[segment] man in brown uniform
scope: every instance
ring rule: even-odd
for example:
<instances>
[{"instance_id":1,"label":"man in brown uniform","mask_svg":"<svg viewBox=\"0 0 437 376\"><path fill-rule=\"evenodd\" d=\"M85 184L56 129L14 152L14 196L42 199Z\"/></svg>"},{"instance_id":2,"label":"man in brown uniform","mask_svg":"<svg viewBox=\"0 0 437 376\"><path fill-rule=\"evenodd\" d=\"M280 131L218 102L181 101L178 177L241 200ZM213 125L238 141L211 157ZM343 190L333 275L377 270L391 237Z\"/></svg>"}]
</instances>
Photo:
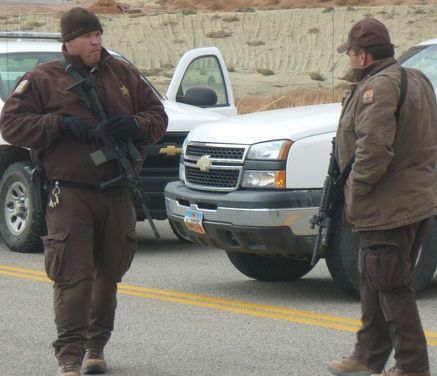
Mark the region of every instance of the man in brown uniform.
<instances>
[{"instance_id":1,"label":"man in brown uniform","mask_svg":"<svg viewBox=\"0 0 437 376\"><path fill-rule=\"evenodd\" d=\"M50 184L51 204L47 209L46 218L48 234L44 239L46 272L54 282L54 306L57 337L53 344L58 361L60 374L66 376L79 376L83 361L85 373L105 373L106 367L103 350L113 330L116 302L117 284L130 266L135 250L135 206L126 185L106 190L100 189L100 184L120 175L116 162L112 161L96 167L90 157L90 153L103 147L90 137L90 130L96 127L100 120L96 112L89 108L75 91L66 89L78 82L67 70L72 68L83 77L92 77L98 97L108 118L104 131L120 142L131 139L140 151L146 145L156 142L164 135L168 120L162 104L151 88L143 81L135 68L111 56L102 46L102 27L97 17L86 8L73 8L61 16L64 61L54 61L39 65L25 76L4 105L1 118L2 137L12 144L30 148L33 160L42 167ZM138 170L142 162L136 162L134 167Z\"/></svg>"},{"instance_id":2,"label":"man in brown uniform","mask_svg":"<svg viewBox=\"0 0 437 376\"><path fill-rule=\"evenodd\" d=\"M401 68L394 58L394 51L387 28L380 22L369 17L356 23L350 30L347 41L338 48L338 53L347 52L358 83L353 85L344 99L340 121L336 137L337 159L342 170L355 154L355 161L345 188L346 219L358 232L360 248L362 325L357 335L357 341L352 355L329 364L327 369L335 375L366 376L380 372L384 375L401 376L430 376L426 341L419 316L412 284L412 273L427 226L429 218L437 213L437 105L432 85L422 73L413 69L407 69L407 86L405 100L397 117L396 113L401 95ZM387 371L382 371L393 348L396 366Z\"/></svg>"}]
</instances>

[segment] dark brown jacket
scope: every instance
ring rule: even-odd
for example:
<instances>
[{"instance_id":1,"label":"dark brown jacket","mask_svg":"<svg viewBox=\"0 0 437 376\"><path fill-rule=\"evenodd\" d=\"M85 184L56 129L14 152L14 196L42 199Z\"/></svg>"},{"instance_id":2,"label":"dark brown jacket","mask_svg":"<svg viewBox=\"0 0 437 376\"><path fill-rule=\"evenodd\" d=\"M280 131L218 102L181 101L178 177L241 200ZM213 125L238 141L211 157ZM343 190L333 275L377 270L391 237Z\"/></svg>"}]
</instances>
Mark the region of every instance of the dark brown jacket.
<instances>
[{"instance_id":1,"label":"dark brown jacket","mask_svg":"<svg viewBox=\"0 0 437 376\"><path fill-rule=\"evenodd\" d=\"M3 138L13 145L30 148L35 162L41 164L48 178L95 185L120 175L116 163L112 161L96 168L90 158L90 153L102 147L95 143L84 144L72 137L62 136L58 127L59 115L76 116L87 121L92 127L96 127L99 122L98 116L91 110L87 108L76 92L66 89L77 82L65 70L62 61L52 61L37 66L23 77L21 86L5 102L0 120L0 125ZM161 102L149 86L141 79L138 71L133 67L113 57L103 48L101 62L94 74L97 94L108 117L122 113L134 115L140 127L140 135L134 142L142 149L145 145L154 143L160 140L166 132L168 119ZM77 56L67 55L64 50L65 59L73 65L83 77L89 74ZM135 167L140 169L140 162Z\"/></svg>"},{"instance_id":2,"label":"dark brown jacket","mask_svg":"<svg viewBox=\"0 0 437 376\"><path fill-rule=\"evenodd\" d=\"M408 87L404 104L401 109L399 123L396 124L395 113L400 97L400 65L392 58L375 61L369 74L356 85L352 86L345 98L336 137L337 145L337 156L342 170L355 152L356 158L345 188L346 218L357 230L378 230L395 228L420 221L437 213L437 105L434 90L428 79L418 70L408 69Z\"/></svg>"}]
</instances>

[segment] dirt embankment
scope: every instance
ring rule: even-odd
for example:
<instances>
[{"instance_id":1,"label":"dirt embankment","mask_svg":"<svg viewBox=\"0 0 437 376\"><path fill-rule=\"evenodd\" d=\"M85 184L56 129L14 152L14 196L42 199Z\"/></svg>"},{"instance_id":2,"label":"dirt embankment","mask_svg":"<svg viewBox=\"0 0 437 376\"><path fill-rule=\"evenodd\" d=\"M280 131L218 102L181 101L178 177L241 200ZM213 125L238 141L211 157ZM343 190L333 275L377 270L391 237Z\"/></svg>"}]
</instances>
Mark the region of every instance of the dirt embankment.
<instances>
[{"instance_id":1,"label":"dirt embankment","mask_svg":"<svg viewBox=\"0 0 437 376\"><path fill-rule=\"evenodd\" d=\"M341 3L353 4L359 0L301 1L302 8L290 8L290 4L297 5L300 1L282 0L218 0L214 1L198 0L146 0L142 1L126 0L119 2L108 0L78 0L69 2L59 1L47 9L38 13L16 7L13 13L0 13L0 30L58 31L60 11L72 6L92 6L93 11L102 12L100 17L104 26L104 39L105 45L124 54L140 68L161 91L165 92L174 69L182 54L191 48L209 46L216 46L221 50L228 67L239 107L242 112L250 110L338 100L347 84L343 79L347 69L347 59L335 52L335 47L343 41L352 23L366 16L373 16L384 22L390 31L398 54L414 44L437 36L437 0L421 6L424 1L395 1L398 5L371 6L374 0L360 1L358 5L337 6ZM8 4L2 1L0 9ZM271 106L265 106L276 100Z\"/></svg>"}]
</instances>

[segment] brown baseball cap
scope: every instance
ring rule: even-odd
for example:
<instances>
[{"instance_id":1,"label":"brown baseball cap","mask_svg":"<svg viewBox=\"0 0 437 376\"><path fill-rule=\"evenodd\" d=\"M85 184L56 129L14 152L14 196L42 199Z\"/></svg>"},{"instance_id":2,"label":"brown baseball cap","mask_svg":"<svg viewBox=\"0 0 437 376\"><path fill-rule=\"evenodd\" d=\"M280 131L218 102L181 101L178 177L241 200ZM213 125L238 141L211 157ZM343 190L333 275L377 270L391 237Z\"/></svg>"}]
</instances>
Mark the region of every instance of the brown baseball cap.
<instances>
[{"instance_id":1,"label":"brown baseball cap","mask_svg":"<svg viewBox=\"0 0 437 376\"><path fill-rule=\"evenodd\" d=\"M87 9L80 7L74 7L63 13L60 20L61 34L63 41L68 41L73 39L81 35L91 32L95 31L99 31L103 32L103 30L100 22L96 15L91 11Z\"/></svg>"},{"instance_id":2,"label":"brown baseball cap","mask_svg":"<svg viewBox=\"0 0 437 376\"><path fill-rule=\"evenodd\" d=\"M391 45L391 42L388 30L383 23L371 17L368 17L355 23L349 32L347 40L337 48L338 53L342 53L353 47L356 48L366 48L387 45Z\"/></svg>"}]
</instances>

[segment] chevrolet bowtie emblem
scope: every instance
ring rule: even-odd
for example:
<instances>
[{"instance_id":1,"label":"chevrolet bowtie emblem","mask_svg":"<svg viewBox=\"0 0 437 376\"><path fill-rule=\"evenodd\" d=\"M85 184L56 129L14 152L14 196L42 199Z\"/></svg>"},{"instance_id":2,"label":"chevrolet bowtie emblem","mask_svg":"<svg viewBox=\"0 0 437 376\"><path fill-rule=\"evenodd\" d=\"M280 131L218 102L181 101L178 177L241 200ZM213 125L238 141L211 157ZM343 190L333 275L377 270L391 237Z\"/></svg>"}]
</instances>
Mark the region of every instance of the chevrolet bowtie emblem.
<instances>
[{"instance_id":1,"label":"chevrolet bowtie emblem","mask_svg":"<svg viewBox=\"0 0 437 376\"><path fill-rule=\"evenodd\" d=\"M164 154L168 156L175 156L181 153L182 148L173 145L169 145L167 146L159 149L159 153L162 154Z\"/></svg>"},{"instance_id":2,"label":"chevrolet bowtie emblem","mask_svg":"<svg viewBox=\"0 0 437 376\"><path fill-rule=\"evenodd\" d=\"M205 172L209 171L212 165L212 160L209 155L203 155L197 162L196 164L199 169L204 172Z\"/></svg>"}]
</instances>

